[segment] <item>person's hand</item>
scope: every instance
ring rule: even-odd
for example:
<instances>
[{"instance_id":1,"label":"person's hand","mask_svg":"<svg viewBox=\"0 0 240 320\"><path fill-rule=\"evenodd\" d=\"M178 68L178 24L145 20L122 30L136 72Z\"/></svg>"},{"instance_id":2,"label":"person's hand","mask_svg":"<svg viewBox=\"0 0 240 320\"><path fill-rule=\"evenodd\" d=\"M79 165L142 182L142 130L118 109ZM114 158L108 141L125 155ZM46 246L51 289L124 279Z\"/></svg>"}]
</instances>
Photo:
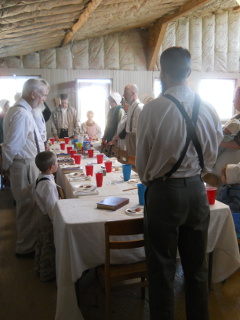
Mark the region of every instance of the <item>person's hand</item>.
<instances>
[{"instance_id":1,"label":"person's hand","mask_svg":"<svg viewBox=\"0 0 240 320\"><path fill-rule=\"evenodd\" d=\"M58 143L59 141L59 137L57 136L56 135L55 139Z\"/></svg>"},{"instance_id":2,"label":"person's hand","mask_svg":"<svg viewBox=\"0 0 240 320\"><path fill-rule=\"evenodd\" d=\"M111 141L107 144L110 145L114 145L114 141Z\"/></svg>"}]
</instances>

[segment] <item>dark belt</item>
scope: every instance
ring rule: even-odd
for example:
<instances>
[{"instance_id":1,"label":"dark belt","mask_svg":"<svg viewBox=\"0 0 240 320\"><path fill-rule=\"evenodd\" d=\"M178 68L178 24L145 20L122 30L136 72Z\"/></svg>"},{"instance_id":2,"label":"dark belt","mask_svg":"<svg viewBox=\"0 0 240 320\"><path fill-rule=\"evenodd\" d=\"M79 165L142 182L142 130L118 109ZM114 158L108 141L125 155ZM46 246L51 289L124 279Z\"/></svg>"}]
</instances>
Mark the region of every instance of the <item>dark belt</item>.
<instances>
[{"instance_id":1,"label":"dark belt","mask_svg":"<svg viewBox=\"0 0 240 320\"><path fill-rule=\"evenodd\" d=\"M151 181L150 181L149 185L151 185L160 182L168 182L176 184L183 184L185 185L192 182L198 181L202 181L201 175L196 175L196 176L181 178L172 178L160 177Z\"/></svg>"}]
</instances>

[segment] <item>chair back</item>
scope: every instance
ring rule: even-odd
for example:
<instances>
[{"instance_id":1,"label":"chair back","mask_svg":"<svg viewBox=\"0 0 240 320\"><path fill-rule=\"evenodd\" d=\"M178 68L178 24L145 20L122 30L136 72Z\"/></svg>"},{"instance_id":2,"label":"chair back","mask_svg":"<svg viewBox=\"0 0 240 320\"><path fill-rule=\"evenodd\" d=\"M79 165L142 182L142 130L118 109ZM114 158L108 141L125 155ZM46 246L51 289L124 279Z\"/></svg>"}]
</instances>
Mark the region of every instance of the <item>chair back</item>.
<instances>
[{"instance_id":1,"label":"chair back","mask_svg":"<svg viewBox=\"0 0 240 320\"><path fill-rule=\"evenodd\" d=\"M110 250L115 249L128 249L139 248L144 246L143 230L143 218L140 218L136 219L123 220L111 221L107 221L105 224L105 243L106 255L109 259L110 254ZM126 236L129 235L143 235L141 236L143 237L134 239L128 240L115 240L117 239L112 240L110 236Z\"/></svg>"},{"instance_id":2,"label":"chair back","mask_svg":"<svg viewBox=\"0 0 240 320\"><path fill-rule=\"evenodd\" d=\"M110 150L109 153L109 157L114 157L118 158L119 157L120 149L117 147L113 145L112 145Z\"/></svg>"},{"instance_id":3,"label":"chair back","mask_svg":"<svg viewBox=\"0 0 240 320\"><path fill-rule=\"evenodd\" d=\"M123 164L127 164L128 162L128 156L129 158L127 151L123 150L120 150L119 154L118 161Z\"/></svg>"}]
</instances>

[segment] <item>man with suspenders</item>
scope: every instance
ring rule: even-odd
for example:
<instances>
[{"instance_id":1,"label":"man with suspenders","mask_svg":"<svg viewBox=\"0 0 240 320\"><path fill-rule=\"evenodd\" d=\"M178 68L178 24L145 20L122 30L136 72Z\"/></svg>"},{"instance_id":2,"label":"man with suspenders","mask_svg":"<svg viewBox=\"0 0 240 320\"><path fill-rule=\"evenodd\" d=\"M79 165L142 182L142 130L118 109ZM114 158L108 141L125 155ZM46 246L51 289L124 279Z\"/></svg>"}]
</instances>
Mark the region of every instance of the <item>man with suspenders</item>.
<instances>
[{"instance_id":1,"label":"man with suspenders","mask_svg":"<svg viewBox=\"0 0 240 320\"><path fill-rule=\"evenodd\" d=\"M42 104L46 99L48 91L47 86L38 79L28 79L23 86L22 96L9 111L4 120L4 142L2 147L3 153L3 169L9 170L11 190L16 202L16 218L17 234L16 257L23 258L33 257L36 240L36 226L35 203L33 196L33 190L39 171L35 164L35 156L40 152L45 150L44 144L32 114L32 110Z\"/></svg>"},{"instance_id":2,"label":"man with suspenders","mask_svg":"<svg viewBox=\"0 0 240 320\"><path fill-rule=\"evenodd\" d=\"M189 51L180 47L172 47L163 52L160 59L163 95L145 105L139 117L137 131L137 141L136 166L141 180L147 187L145 194L144 225L145 247L148 270L149 290L149 299L151 320L174 320L174 293L173 286L176 267L176 256L178 247L185 278L186 314L186 320L208 320L208 306L207 267L206 253L208 228L210 213L204 184L200 175L210 171L216 160L218 146L222 138L222 132L220 120L214 109L192 92L185 82L191 72L191 57Z\"/></svg>"}]
</instances>

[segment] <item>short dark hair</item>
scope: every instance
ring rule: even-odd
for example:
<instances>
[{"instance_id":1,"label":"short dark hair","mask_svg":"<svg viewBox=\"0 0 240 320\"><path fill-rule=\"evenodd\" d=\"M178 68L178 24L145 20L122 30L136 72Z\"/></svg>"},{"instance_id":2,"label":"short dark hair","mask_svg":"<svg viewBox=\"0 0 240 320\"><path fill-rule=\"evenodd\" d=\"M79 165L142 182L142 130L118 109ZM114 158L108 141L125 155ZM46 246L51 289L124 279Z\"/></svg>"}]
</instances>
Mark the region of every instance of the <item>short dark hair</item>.
<instances>
[{"instance_id":1,"label":"short dark hair","mask_svg":"<svg viewBox=\"0 0 240 320\"><path fill-rule=\"evenodd\" d=\"M63 100L67 100L68 99L68 95L66 94L60 94L60 99Z\"/></svg>"},{"instance_id":2,"label":"short dark hair","mask_svg":"<svg viewBox=\"0 0 240 320\"><path fill-rule=\"evenodd\" d=\"M45 151L41 152L36 156L35 161L36 165L41 172L44 172L48 170L50 166L54 165L56 161L56 156L53 152L49 151Z\"/></svg>"},{"instance_id":3,"label":"short dark hair","mask_svg":"<svg viewBox=\"0 0 240 320\"><path fill-rule=\"evenodd\" d=\"M160 63L162 71L169 75L171 79L178 80L182 80L186 79L189 75L191 70L191 55L189 51L188 50L181 47L170 47L163 52L160 58Z\"/></svg>"}]
</instances>

